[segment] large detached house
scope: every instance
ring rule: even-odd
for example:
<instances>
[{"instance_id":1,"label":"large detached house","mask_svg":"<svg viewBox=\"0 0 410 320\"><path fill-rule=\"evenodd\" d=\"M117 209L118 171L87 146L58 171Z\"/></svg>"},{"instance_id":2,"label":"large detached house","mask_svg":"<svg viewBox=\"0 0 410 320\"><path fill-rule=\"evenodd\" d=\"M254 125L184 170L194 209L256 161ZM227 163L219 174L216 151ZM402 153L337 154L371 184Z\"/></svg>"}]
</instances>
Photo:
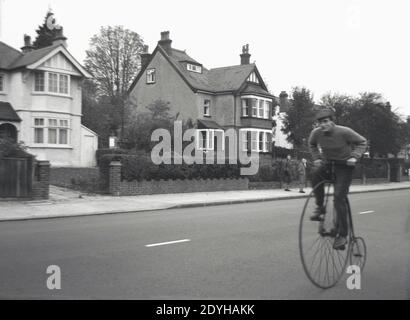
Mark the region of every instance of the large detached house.
<instances>
[{"instance_id":1,"label":"large detached house","mask_svg":"<svg viewBox=\"0 0 410 320\"><path fill-rule=\"evenodd\" d=\"M237 145L238 151L248 151L252 150L270 156L273 138L272 133L272 120L275 116L276 99L268 90L256 65L250 62L249 45L244 46L240 55L241 65L210 69L205 68L203 64L192 58L184 51L178 50L172 47L172 42L168 32L161 32L161 39L152 54L147 53L148 47L142 55L142 68L132 85L129 92L130 99L137 107L137 112L147 111L146 107L156 100L162 100L170 103L171 110L174 115L179 113L179 119L183 120L192 119L196 124L198 135L198 148L205 150L215 150L215 137L230 128L234 128L241 137L241 145Z\"/></svg>"},{"instance_id":2,"label":"large detached house","mask_svg":"<svg viewBox=\"0 0 410 320\"><path fill-rule=\"evenodd\" d=\"M0 137L8 137L16 141L22 141L28 148L28 152L34 154L38 160L49 160L52 166L95 166L95 151L97 147L97 138L96 134L81 124L81 83L84 78L90 77L89 73L77 62L67 49L66 39L61 31L51 46L34 50L29 36L24 36L25 44L21 51L15 49L0 41Z\"/></svg>"}]
</instances>

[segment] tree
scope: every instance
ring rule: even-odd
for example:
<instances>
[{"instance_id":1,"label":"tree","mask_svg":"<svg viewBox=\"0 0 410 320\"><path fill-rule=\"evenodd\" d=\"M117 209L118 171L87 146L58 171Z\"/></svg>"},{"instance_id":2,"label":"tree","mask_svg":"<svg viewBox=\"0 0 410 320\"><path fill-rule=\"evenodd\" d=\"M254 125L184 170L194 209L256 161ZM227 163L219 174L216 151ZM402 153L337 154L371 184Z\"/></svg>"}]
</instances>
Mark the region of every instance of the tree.
<instances>
[{"instance_id":1,"label":"tree","mask_svg":"<svg viewBox=\"0 0 410 320\"><path fill-rule=\"evenodd\" d=\"M116 109L120 116L120 123L116 124L123 132L126 107L127 92L132 82L136 76L140 68L140 53L142 52L144 43L140 35L121 26L107 27L101 27L99 34L92 37L90 41L90 48L86 52L85 66L93 75L97 90L97 94L98 98L104 97L108 98L110 102Z\"/></svg>"},{"instance_id":2,"label":"tree","mask_svg":"<svg viewBox=\"0 0 410 320\"><path fill-rule=\"evenodd\" d=\"M292 96L292 104L284 118L284 125L282 129L283 132L288 135L287 140L294 145L295 148L300 149L306 148L307 139L312 131L312 125L314 121L314 105L313 98L309 90L305 88L299 88L297 87L293 89Z\"/></svg>"},{"instance_id":3,"label":"tree","mask_svg":"<svg viewBox=\"0 0 410 320\"><path fill-rule=\"evenodd\" d=\"M84 80L82 87L82 114L83 112L82 122L84 125L97 133L99 137L99 143L102 148L108 147L109 135L117 135L118 126L116 125L121 122L120 115L117 111L114 105L111 104L110 99L104 96L98 98L96 84L90 80Z\"/></svg>"},{"instance_id":4,"label":"tree","mask_svg":"<svg viewBox=\"0 0 410 320\"><path fill-rule=\"evenodd\" d=\"M389 102L385 102L381 94L372 92L368 93L359 93L359 97L351 97L343 95L334 94L334 95L327 94L322 97L322 104L328 106L333 107L336 111L336 123L342 125L349 127L356 131L368 139L370 156L386 156L390 154L396 155L405 143L406 131L404 122L400 119L399 115L392 111L391 106Z\"/></svg>"},{"instance_id":5,"label":"tree","mask_svg":"<svg viewBox=\"0 0 410 320\"><path fill-rule=\"evenodd\" d=\"M52 18L49 20L50 17L54 16L54 14L50 9L45 16L43 24L39 26L37 30L36 29L37 36L34 42L33 43L34 49L38 49L52 45L54 40L58 33L58 29L56 28L52 28L50 29L47 24L47 21L52 21L50 22L54 25L56 20Z\"/></svg>"}]
</instances>

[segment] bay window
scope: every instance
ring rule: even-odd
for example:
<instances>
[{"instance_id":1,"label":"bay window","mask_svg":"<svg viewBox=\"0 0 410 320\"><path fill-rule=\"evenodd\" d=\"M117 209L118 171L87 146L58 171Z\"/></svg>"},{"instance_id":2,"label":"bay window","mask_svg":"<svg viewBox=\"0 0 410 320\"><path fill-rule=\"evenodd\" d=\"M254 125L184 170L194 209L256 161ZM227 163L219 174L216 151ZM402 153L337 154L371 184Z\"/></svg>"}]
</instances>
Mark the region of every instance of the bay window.
<instances>
[{"instance_id":1,"label":"bay window","mask_svg":"<svg viewBox=\"0 0 410 320\"><path fill-rule=\"evenodd\" d=\"M65 95L69 95L70 81L70 76L62 74L50 72L39 72L34 72L34 92L41 92L57 94Z\"/></svg>"},{"instance_id":2,"label":"bay window","mask_svg":"<svg viewBox=\"0 0 410 320\"><path fill-rule=\"evenodd\" d=\"M268 130L250 128L248 129L240 129L242 151L248 151L249 143L248 139L250 138L250 147L252 151L259 152L270 152L270 145L272 141L272 132Z\"/></svg>"},{"instance_id":3,"label":"bay window","mask_svg":"<svg viewBox=\"0 0 410 320\"><path fill-rule=\"evenodd\" d=\"M34 118L34 143L37 144L59 145L69 145L69 119L63 119L47 118L49 119L41 118Z\"/></svg>"},{"instance_id":4,"label":"bay window","mask_svg":"<svg viewBox=\"0 0 410 320\"><path fill-rule=\"evenodd\" d=\"M271 120L269 116L271 113L272 104L272 100L267 98L252 96L241 96L242 106L242 117L251 117L263 119Z\"/></svg>"}]
</instances>

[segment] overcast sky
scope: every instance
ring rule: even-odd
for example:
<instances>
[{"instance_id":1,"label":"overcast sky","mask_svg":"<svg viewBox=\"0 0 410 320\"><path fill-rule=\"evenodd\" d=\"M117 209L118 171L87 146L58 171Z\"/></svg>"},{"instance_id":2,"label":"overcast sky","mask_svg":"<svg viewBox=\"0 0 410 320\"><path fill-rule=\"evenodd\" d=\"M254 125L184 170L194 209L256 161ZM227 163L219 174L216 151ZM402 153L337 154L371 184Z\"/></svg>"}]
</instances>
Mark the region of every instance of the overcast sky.
<instances>
[{"instance_id":1,"label":"overcast sky","mask_svg":"<svg viewBox=\"0 0 410 320\"><path fill-rule=\"evenodd\" d=\"M315 0L304 1L300 0L287 1L261 0L118 0L114 1L102 0L0 0L1 29L0 40L19 49L23 44L23 36L26 32L34 38L37 26L42 23L49 6L54 10L56 21L63 26L65 34L68 38L69 51L80 61L84 60L90 37L99 32L100 26L121 25L140 34L153 52L162 31L169 30L173 48L184 50L207 68L211 68L239 64L242 45L248 43L252 61L256 63L271 92L277 97L282 90L290 91L294 86L304 86L312 91L317 102L323 94L329 91L354 95L364 91L380 92L401 114L410 115L409 85L410 81L410 44L409 40L410 20L410 2L405 0L376 1L358 0L335 1Z\"/></svg>"}]
</instances>

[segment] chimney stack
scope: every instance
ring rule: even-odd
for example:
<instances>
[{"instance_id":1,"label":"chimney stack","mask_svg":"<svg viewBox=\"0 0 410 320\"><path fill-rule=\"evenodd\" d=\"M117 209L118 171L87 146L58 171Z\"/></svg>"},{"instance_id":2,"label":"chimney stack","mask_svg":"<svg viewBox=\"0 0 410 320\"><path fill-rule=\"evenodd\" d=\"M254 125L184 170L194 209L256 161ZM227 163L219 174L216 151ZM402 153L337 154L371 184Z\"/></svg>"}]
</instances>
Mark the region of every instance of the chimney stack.
<instances>
[{"instance_id":1,"label":"chimney stack","mask_svg":"<svg viewBox=\"0 0 410 320\"><path fill-rule=\"evenodd\" d=\"M144 45L143 48L143 54L142 52L140 56L141 58L141 70L145 69L147 66L151 57L151 54L148 53L148 49L149 49L148 45Z\"/></svg>"},{"instance_id":2,"label":"chimney stack","mask_svg":"<svg viewBox=\"0 0 410 320\"><path fill-rule=\"evenodd\" d=\"M249 53L249 44L247 44L242 47L242 54L240 54L241 61L241 65L246 65L250 64L250 57L251 55Z\"/></svg>"},{"instance_id":3,"label":"chimney stack","mask_svg":"<svg viewBox=\"0 0 410 320\"><path fill-rule=\"evenodd\" d=\"M168 53L166 54L171 55L171 47L172 41L169 37L169 31L163 31L165 32L161 32L161 40L157 43Z\"/></svg>"},{"instance_id":4,"label":"chimney stack","mask_svg":"<svg viewBox=\"0 0 410 320\"><path fill-rule=\"evenodd\" d=\"M24 37L24 45L21 49L23 53L26 53L31 51L34 50L34 46L33 48L31 41L31 37L30 36L25 34Z\"/></svg>"},{"instance_id":5,"label":"chimney stack","mask_svg":"<svg viewBox=\"0 0 410 320\"><path fill-rule=\"evenodd\" d=\"M67 47L67 39L63 34L63 27L59 27L61 28L55 29L56 33L55 37L52 42L53 46L58 44L62 44L65 47Z\"/></svg>"},{"instance_id":6,"label":"chimney stack","mask_svg":"<svg viewBox=\"0 0 410 320\"><path fill-rule=\"evenodd\" d=\"M288 111L289 103L288 99L288 95L286 91L281 91L280 95L279 96L279 102L280 112L286 112Z\"/></svg>"}]
</instances>

